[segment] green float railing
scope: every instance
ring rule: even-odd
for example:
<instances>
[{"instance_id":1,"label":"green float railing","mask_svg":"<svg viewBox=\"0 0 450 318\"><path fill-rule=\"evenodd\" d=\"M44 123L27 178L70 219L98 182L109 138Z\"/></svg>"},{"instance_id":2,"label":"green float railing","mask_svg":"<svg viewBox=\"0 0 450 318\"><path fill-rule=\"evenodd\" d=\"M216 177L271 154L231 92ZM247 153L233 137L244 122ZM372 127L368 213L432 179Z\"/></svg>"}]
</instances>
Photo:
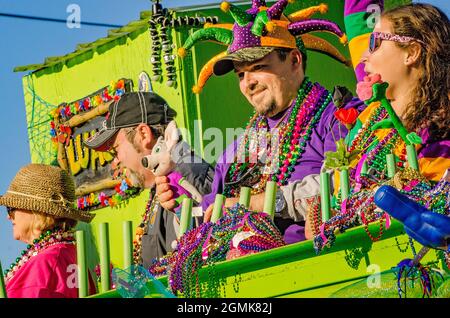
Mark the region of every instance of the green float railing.
<instances>
[{"instance_id":1,"label":"green float railing","mask_svg":"<svg viewBox=\"0 0 450 318\"><path fill-rule=\"evenodd\" d=\"M241 187L239 201L240 204L246 206L244 207L249 208L250 204L251 194L251 189L248 187Z\"/></svg>"},{"instance_id":2,"label":"green float railing","mask_svg":"<svg viewBox=\"0 0 450 318\"><path fill-rule=\"evenodd\" d=\"M7 298L6 288L3 275L3 270L0 261L0 298Z\"/></svg>"},{"instance_id":3,"label":"green float railing","mask_svg":"<svg viewBox=\"0 0 450 318\"><path fill-rule=\"evenodd\" d=\"M276 193L277 189L277 185L275 181L268 181L266 184L265 194L263 211L270 215L272 219L274 218L275 208Z\"/></svg>"},{"instance_id":4,"label":"green float railing","mask_svg":"<svg viewBox=\"0 0 450 318\"><path fill-rule=\"evenodd\" d=\"M123 224L123 237L124 263L123 268L129 268L133 263L133 253L132 222L130 221L124 221Z\"/></svg>"},{"instance_id":5,"label":"green float railing","mask_svg":"<svg viewBox=\"0 0 450 318\"><path fill-rule=\"evenodd\" d=\"M322 221L324 222L330 219L331 212L330 209L330 176L328 172L322 172L320 175L320 179L321 207Z\"/></svg>"},{"instance_id":6,"label":"green float railing","mask_svg":"<svg viewBox=\"0 0 450 318\"><path fill-rule=\"evenodd\" d=\"M395 162L394 155L392 154L388 154L387 153L386 158L387 174L388 178L392 178L395 174L396 170L395 166Z\"/></svg>"},{"instance_id":7,"label":"green float railing","mask_svg":"<svg viewBox=\"0 0 450 318\"><path fill-rule=\"evenodd\" d=\"M109 223L101 223L99 226L100 251L100 262L101 284L101 292L105 292L109 290L111 285L110 282L110 256L109 233Z\"/></svg>"},{"instance_id":8,"label":"green float railing","mask_svg":"<svg viewBox=\"0 0 450 318\"><path fill-rule=\"evenodd\" d=\"M412 168L416 170L419 170L418 160L416 150L414 144L411 144L406 146L407 154L407 159L410 166Z\"/></svg>"},{"instance_id":9,"label":"green float railing","mask_svg":"<svg viewBox=\"0 0 450 318\"><path fill-rule=\"evenodd\" d=\"M211 220L211 222L215 223L216 221L222 217L223 213L223 207L225 200L226 199L224 195L220 194L217 194L215 198L212 215Z\"/></svg>"},{"instance_id":10,"label":"green float railing","mask_svg":"<svg viewBox=\"0 0 450 318\"><path fill-rule=\"evenodd\" d=\"M193 203L192 199L188 198L184 198L182 203L181 214L180 227L178 235L178 239L186 233L189 229L191 225L192 213L192 209Z\"/></svg>"},{"instance_id":11,"label":"green float railing","mask_svg":"<svg viewBox=\"0 0 450 318\"><path fill-rule=\"evenodd\" d=\"M77 267L78 271L77 273L78 277L78 284L79 298L88 296L88 276L87 263L86 254L85 235L84 231L80 230L76 232L77 261L78 265Z\"/></svg>"}]
</instances>

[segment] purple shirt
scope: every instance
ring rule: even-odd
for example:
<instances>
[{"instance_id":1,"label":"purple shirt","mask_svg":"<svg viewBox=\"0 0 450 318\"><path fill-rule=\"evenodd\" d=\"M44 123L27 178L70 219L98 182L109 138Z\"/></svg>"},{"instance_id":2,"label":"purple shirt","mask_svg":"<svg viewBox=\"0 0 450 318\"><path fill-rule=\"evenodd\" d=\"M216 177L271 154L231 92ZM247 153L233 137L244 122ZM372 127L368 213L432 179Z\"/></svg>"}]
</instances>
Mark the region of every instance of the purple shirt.
<instances>
[{"instance_id":1,"label":"purple shirt","mask_svg":"<svg viewBox=\"0 0 450 318\"><path fill-rule=\"evenodd\" d=\"M324 110L320 120L312 131L311 138L305 147L305 151L296 165L288 181L289 182L303 179L306 176L313 174L319 174L324 160L324 153L328 151L336 151L336 141L341 138L345 138L348 132L345 126L339 123L339 121L335 118L334 113L337 109L335 105L331 102ZM203 197L202 205L203 211L215 201L215 194L224 192L224 184L227 171L234 159L236 150L239 144L241 136L231 143L222 155L217 161L211 193ZM354 108L358 109L365 108L365 104L357 98L354 98L346 104L344 108ZM278 122L285 112L290 110L292 106L273 117L268 119L269 128L273 128ZM288 116L283 120L288 120Z\"/></svg>"}]
</instances>

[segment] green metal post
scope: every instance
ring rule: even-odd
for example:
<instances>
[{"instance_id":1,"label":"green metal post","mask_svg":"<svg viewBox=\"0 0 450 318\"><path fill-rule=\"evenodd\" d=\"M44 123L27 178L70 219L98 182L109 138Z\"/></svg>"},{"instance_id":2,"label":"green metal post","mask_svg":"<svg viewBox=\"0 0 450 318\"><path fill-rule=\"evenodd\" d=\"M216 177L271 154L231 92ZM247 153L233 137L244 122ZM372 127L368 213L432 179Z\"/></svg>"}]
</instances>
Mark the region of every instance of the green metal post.
<instances>
[{"instance_id":1,"label":"green metal post","mask_svg":"<svg viewBox=\"0 0 450 318\"><path fill-rule=\"evenodd\" d=\"M248 187L241 187L239 201L240 204L246 206L244 207L249 208L250 204L251 189Z\"/></svg>"},{"instance_id":2,"label":"green metal post","mask_svg":"<svg viewBox=\"0 0 450 318\"><path fill-rule=\"evenodd\" d=\"M387 174L388 178L392 178L395 174L396 170L395 166L395 162L394 155L392 154L387 154L386 156L387 170Z\"/></svg>"},{"instance_id":3,"label":"green metal post","mask_svg":"<svg viewBox=\"0 0 450 318\"><path fill-rule=\"evenodd\" d=\"M417 154L415 148L416 147L412 144L406 146L407 154L407 159L410 167L416 170L420 170L419 169Z\"/></svg>"},{"instance_id":4,"label":"green metal post","mask_svg":"<svg viewBox=\"0 0 450 318\"><path fill-rule=\"evenodd\" d=\"M7 296L5 284L4 280L2 267L0 261L0 298L7 298Z\"/></svg>"},{"instance_id":5,"label":"green metal post","mask_svg":"<svg viewBox=\"0 0 450 318\"><path fill-rule=\"evenodd\" d=\"M87 264L86 253L85 236L84 231L78 230L80 231L76 231L77 256L78 270L78 280L79 296L80 298L88 296L88 287Z\"/></svg>"},{"instance_id":6,"label":"green metal post","mask_svg":"<svg viewBox=\"0 0 450 318\"><path fill-rule=\"evenodd\" d=\"M133 242L132 233L132 222L130 221L123 221L123 241L124 263L123 268L125 269L130 267L133 263L133 256L132 258L133 251L133 247L132 240Z\"/></svg>"},{"instance_id":7,"label":"green metal post","mask_svg":"<svg viewBox=\"0 0 450 318\"><path fill-rule=\"evenodd\" d=\"M225 200L225 196L221 194L216 194L215 199L214 205L212 213L211 222L215 223L216 221L222 217L223 212L222 208Z\"/></svg>"},{"instance_id":8,"label":"green metal post","mask_svg":"<svg viewBox=\"0 0 450 318\"><path fill-rule=\"evenodd\" d=\"M347 198L349 194L349 180L348 169L344 168L340 170L340 186L341 196L342 200L348 199Z\"/></svg>"},{"instance_id":9,"label":"green metal post","mask_svg":"<svg viewBox=\"0 0 450 318\"><path fill-rule=\"evenodd\" d=\"M184 198L186 199L183 199L181 215L180 226L178 238L179 238L186 233L190 226L192 215L192 206L193 204L192 199L188 198Z\"/></svg>"},{"instance_id":10,"label":"green metal post","mask_svg":"<svg viewBox=\"0 0 450 318\"><path fill-rule=\"evenodd\" d=\"M264 203L264 207L263 211L270 215L272 219L274 218L275 208L276 193L277 189L277 185L275 181L267 181L266 185Z\"/></svg>"},{"instance_id":11,"label":"green metal post","mask_svg":"<svg viewBox=\"0 0 450 318\"><path fill-rule=\"evenodd\" d=\"M109 223L100 223L99 226L100 250L100 260L101 278L101 282L102 292L107 292L110 288L110 256L109 233Z\"/></svg>"},{"instance_id":12,"label":"green metal post","mask_svg":"<svg viewBox=\"0 0 450 318\"><path fill-rule=\"evenodd\" d=\"M322 172L320 175L321 198L321 205L322 221L324 222L330 219L330 177L328 172Z\"/></svg>"}]
</instances>

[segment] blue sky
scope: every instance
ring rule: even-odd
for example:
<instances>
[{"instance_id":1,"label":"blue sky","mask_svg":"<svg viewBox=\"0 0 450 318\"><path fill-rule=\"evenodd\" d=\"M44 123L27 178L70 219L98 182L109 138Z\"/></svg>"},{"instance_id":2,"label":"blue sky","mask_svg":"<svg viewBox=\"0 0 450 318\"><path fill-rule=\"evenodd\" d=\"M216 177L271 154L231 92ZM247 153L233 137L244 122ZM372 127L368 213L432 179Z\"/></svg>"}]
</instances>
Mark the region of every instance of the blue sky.
<instances>
[{"instance_id":1,"label":"blue sky","mask_svg":"<svg viewBox=\"0 0 450 318\"><path fill-rule=\"evenodd\" d=\"M0 30L2 30L2 44L0 52L0 81L2 89L2 102L0 106L0 147L1 151L0 160L0 194L5 193L10 182L20 167L30 162L30 157L21 79L24 73L12 73L15 66L39 63L43 62L46 57L62 55L74 51L76 44L90 42L106 35L108 28L103 27L83 26L79 29L70 29L62 23L35 21L4 17L0 17ZM69 14L65 11L70 4L76 4L81 8L81 21L97 22L120 25L126 24L130 21L138 19L140 11L152 9L150 0L98 0L94 1L82 0L0 0L0 13L18 14L61 19L66 19ZM5 208L0 206L0 260L3 268L7 267L18 255L25 245L12 239L12 226L6 218ZM216 3L221 1L197 0L163 0L162 4L166 7L176 7L195 4ZM450 3L445 0L425 1L437 5L449 14L450 10Z\"/></svg>"}]
</instances>

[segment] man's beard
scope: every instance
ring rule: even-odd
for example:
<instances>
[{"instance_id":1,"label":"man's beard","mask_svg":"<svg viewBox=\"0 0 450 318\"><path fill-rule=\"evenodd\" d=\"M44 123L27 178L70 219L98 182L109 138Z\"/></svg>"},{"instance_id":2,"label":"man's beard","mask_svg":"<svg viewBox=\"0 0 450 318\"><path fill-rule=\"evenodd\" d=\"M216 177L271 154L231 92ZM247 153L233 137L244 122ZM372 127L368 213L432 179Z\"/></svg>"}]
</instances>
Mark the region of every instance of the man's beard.
<instances>
[{"instance_id":1,"label":"man's beard","mask_svg":"<svg viewBox=\"0 0 450 318\"><path fill-rule=\"evenodd\" d=\"M272 116L276 114L273 114L274 110L275 112L276 106L275 102L272 102L269 106L264 109L257 111L259 115L266 116L269 114Z\"/></svg>"},{"instance_id":2,"label":"man's beard","mask_svg":"<svg viewBox=\"0 0 450 318\"><path fill-rule=\"evenodd\" d=\"M145 180L144 176L130 169L128 169L127 176L130 180L133 187L145 188Z\"/></svg>"},{"instance_id":3,"label":"man's beard","mask_svg":"<svg viewBox=\"0 0 450 318\"><path fill-rule=\"evenodd\" d=\"M274 112L276 108L276 103L274 97L268 90L266 86L262 85L258 85L258 86L250 88L246 91L246 95L249 96L253 94L255 92L264 92L263 95L264 93L263 99L258 102L252 99L254 98L247 97L247 98L250 103L254 108L259 115L265 116Z\"/></svg>"}]
</instances>

